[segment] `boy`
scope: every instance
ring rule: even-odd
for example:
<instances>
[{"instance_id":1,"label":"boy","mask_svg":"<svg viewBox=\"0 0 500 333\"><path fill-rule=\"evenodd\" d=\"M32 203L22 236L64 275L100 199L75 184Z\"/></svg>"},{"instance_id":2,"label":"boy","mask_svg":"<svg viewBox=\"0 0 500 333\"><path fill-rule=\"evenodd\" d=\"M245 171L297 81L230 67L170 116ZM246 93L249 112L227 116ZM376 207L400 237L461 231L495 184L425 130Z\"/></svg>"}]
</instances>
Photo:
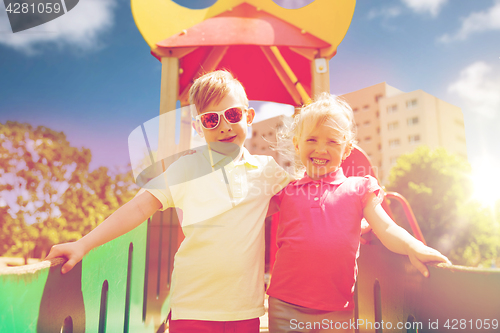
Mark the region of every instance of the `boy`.
<instances>
[{"instance_id":1,"label":"boy","mask_svg":"<svg viewBox=\"0 0 500 333\"><path fill-rule=\"evenodd\" d=\"M176 254L172 276L170 332L225 332L254 333L259 332L259 317L264 314L264 222L270 198L290 182L292 178L269 156L252 156L243 146L247 132L247 126L251 124L255 115L254 109L248 108L248 100L242 85L228 72L216 71L197 78L190 90L190 101L197 109L195 128L206 140L208 149L181 158L170 166L165 173L155 178L132 200L119 209L90 233L78 241L54 246L47 258L62 256L69 258L62 268L63 273L67 272L91 250L133 229L157 211L172 207L178 207L183 211L182 226L185 238ZM207 166L212 172L206 173Z\"/></svg>"}]
</instances>

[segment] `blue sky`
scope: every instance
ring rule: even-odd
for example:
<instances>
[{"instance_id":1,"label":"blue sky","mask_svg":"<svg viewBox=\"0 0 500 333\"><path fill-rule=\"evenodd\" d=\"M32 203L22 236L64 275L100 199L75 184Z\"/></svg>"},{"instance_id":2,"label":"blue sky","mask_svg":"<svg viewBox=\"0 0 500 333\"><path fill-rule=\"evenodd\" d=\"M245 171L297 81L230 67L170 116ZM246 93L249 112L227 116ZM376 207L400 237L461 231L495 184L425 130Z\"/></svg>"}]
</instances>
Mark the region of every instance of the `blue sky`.
<instances>
[{"instance_id":1,"label":"blue sky","mask_svg":"<svg viewBox=\"0 0 500 333\"><path fill-rule=\"evenodd\" d=\"M64 16L36 28L13 34L9 25L3 2L0 2L0 123L10 120L45 126L65 133L72 145L89 147L93 154L91 169L101 166L122 166L128 163L127 139L132 130L159 113L160 63L150 55L150 50L134 24L130 9L130 2L125 0L80 0L79 4ZM421 89L461 108L464 114L469 160L475 167L487 163L500 167L500 150L497 137L500 126L500 0L358 0L350 28L330 63L332 94L342 94L385 81L390 85L406 92ZM275 0L286 7L298 7L312 1L308 0ZM215 1L192 1L197 6Z\"/></svg>"}]
</instances>

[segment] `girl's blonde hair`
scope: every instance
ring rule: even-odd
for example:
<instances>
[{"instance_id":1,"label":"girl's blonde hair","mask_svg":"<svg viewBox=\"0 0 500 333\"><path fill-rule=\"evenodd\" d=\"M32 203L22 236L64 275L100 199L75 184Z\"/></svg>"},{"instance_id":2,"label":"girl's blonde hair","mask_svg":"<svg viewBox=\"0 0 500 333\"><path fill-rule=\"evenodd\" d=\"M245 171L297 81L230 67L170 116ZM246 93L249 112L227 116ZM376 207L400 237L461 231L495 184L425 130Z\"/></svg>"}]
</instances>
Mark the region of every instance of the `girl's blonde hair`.
<instances>
[{"instance_id":1,"label":"girl's blonde hair","mask_svg":"<svg viewBox=\"0 0 500 333\"><path fill-rule=\"evenodd\" d=\"M316 128L323 125L330 127L335 132L338 142L348 145L356 143L356 127L352 110L348 103L337 96L326 93L322 93L310 104L301 108L300 112L287 122L285 121L282 127L277 130L277 143L274 149L287 158L294 166L294 171L292 172L296 178L301 178L305 172L305 167L297 157L293 143L293 137L299 139L304 133L305 127L312 128Z\"/></svg>"}]
</instances>

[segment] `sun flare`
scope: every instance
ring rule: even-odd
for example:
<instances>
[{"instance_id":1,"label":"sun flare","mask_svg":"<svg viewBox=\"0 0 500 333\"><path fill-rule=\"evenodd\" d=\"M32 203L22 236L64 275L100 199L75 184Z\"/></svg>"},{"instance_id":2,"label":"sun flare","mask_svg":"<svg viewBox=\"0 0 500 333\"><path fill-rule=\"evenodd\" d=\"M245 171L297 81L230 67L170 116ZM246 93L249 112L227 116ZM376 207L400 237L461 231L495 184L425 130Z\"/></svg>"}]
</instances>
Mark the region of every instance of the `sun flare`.
<instances>
[{"instance_id":1,"label":"sun flare","mask_svg":"<svg viewBox=\"0 0 500 333\"><path fill-rule=\"evenodd\" d=\"M473 192L472 197L480 202L484 205L491 206L500 199L500 179L498 176L498 172L500 169L500 162L490 157L481 159L478 163L474 164L471 177L474 189Z\"/></svg>"}]
</instances>

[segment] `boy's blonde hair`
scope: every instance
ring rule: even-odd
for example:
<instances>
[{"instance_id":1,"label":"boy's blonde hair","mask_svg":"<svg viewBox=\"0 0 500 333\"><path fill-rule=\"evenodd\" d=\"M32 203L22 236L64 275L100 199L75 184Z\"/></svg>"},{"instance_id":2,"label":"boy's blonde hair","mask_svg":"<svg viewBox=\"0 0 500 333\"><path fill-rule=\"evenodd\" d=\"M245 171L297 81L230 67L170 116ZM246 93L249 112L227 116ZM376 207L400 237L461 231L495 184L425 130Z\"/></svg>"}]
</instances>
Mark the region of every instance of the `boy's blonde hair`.
<instances>
[{"instance_id":1,"label":"boy's blonde hair","mask_svg":"<svg viewBox=\"0 0 500 333\"><path fill-rule=\"evenodd\" d=\"M223 98L227 96L232 91L240 98L243 105L247 107L249 105L246 93L241 83L229 72L225 70L219 70L207 73L195 80L189 91L189 103L195 105L198 113L202 113L211 104L219 104Z\"/></svg>"},{"instance_id":2,"label":"boy's blonde hair","mask_svg":"<svg viewBox=\"0 0 500 333\"><path fill-rule=\"evenodd\" d=\"M352 145L356 143L356 127L353 112L351 108L347 102L337 96L326 93L322 93L310 104L301 108L300 112L290 121L284 124L277 133L277 144L275 149L289 160L294 162L295 177L298 178L302 177L305 170L304 166L296 156L295 148L293 144L293 137L299 139L304 133L305 127L314 128L324 125L331 127L336 134L338 142L348 145Z\"/></svg>"}]
</instances>

